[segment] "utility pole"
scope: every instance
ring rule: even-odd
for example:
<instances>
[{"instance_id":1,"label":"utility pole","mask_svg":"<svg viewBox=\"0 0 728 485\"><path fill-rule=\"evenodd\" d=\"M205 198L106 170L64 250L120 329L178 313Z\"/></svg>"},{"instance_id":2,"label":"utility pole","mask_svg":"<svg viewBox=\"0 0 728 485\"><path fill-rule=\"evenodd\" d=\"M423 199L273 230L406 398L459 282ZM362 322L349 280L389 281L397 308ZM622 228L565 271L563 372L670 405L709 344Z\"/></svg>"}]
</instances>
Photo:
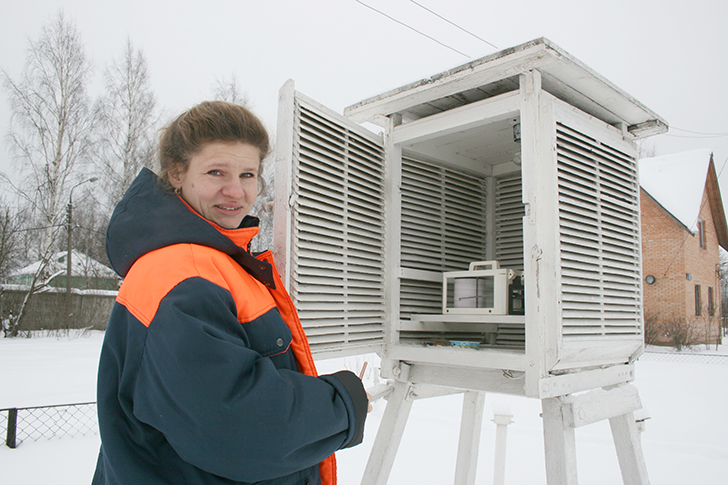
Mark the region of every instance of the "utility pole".
<instances>
[{"instance_id":1,"label":"utility pole","mask_svg":"<svg viewBox=\"0 0 728 485\"><path fill-rule=\"evenodd\" d=\"M70 329L71 307L71 290L72 268L72 230L73 226L72 219L73 205L72 200L73 190L84 183L90 182L92 183L97 181L98 177L92 177L90 178L78 183L71 188L69 196L69 201L67 207L67 252L66 261L67 265L66 282L66 306L67 328Z\"/></svg>"}]
</instances>

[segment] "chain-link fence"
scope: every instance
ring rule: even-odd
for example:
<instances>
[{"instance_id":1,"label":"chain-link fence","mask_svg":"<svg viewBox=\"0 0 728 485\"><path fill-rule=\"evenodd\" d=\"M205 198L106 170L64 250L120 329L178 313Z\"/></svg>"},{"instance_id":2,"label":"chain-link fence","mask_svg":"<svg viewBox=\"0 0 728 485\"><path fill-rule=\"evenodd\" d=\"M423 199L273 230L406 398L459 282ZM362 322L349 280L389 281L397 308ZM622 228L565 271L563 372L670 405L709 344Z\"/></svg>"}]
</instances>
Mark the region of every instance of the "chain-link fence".
<instances>
[{"instance_id":1,"label":"chain-link fence","mask_svg":"<svg viewBox=\"0 0 728 485\"><path fill-rule=\"evenodd\" d=\"M78 403L72 404L41 407L0 409L0 433L6 437L6 446L14 448L24 441L28 440L51 439L79 435L98 434L96 403Z\"/></svg>"},{"instance_id":2,"label":"chain-link fence","mask_svg":"<svg viewBox=\"0 0 728 485\"><path fill-rule=\"evenodd\" d=\"M681 352L655 352L649 351L642 354L639 359L643 361L655 361L668 362L687 363L710 364L721 364L728 365L728 355L722 354L689 353Z\"/></svg>"}]
</instances>

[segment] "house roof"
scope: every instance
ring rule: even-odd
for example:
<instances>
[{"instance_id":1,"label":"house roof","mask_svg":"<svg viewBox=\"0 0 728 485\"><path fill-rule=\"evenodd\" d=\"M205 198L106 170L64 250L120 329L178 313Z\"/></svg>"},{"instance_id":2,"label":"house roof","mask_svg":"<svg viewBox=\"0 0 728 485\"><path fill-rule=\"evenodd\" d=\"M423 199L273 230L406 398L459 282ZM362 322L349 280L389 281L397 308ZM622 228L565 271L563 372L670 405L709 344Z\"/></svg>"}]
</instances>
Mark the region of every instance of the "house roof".
<instances>
[{"instance_id":1,"label":"house roof","mask_svg":"<svg viewBox=\"0 0 728 485\"><path fill-rule=\"evenodd\" d=\"M710 149L699 149L675 154L639 160L640 184L643 190L663 207L670 215L691 232L696 232L703 194L707 192L711 207L712 215L718 236L719 245L728 251L728 228L712 155Z\"/></svg>"},{"instance_id":2,"label":"house roof","mask_svg":"<svg viewBox=\"0 0 728 485\"><path fill-rule=\"evenodd\" d=\"M91 276L103 278L115 278L116 274L112 269L83 253L78 251L72 251L72 265L71 272L72 276ZM51 261L51 273L63 271L65 274L67 251L57 252ZM13 272L10 276L11 277L33 274L37 271L40 265L39 260Z\"/></svg>"}]
</instances>

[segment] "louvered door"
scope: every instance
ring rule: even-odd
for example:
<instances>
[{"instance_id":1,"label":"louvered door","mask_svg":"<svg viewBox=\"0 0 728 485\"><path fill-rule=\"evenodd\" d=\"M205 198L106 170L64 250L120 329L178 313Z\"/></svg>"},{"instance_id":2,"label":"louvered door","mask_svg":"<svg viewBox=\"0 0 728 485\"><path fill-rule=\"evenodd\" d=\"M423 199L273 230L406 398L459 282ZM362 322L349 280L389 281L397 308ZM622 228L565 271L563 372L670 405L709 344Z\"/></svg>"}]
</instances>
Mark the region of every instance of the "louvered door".
<instances>
[{"instance_id":1,"label":"louvered door","mask_svg":"<svg viewBox=\"0 0 728 485\"><path fill-rule=\"evenodd\" d=\"M560 359L552 370L585 366L624 363L633 360L643 350L639 184L633 144L624 141L619 131L572 109L564 110L558 101L554 126L558 238L557 251L559 280L560 324Z\"/></svg>"},{"instance_id":2,"label":"louvered door","mask_svg":"<svg viewBox=\"0 0 728 485\"><path fill-rule=\"evenodd\" d=\"M282 124L290 131L282 137L290 139L290 151L284 156L277 156L279 163L290 163L290 192L284 196L290 213L288 227L276 230L276 245L289 245L280 254L288 254L285 270L288 287L314 353L344 355L378 350L383 343L384 297L384 241L383 148L378 137L296 92L282 100L293 105L281 108L290 118ZM278 203L275 211L287 210ZM279 123L279 143L281 139L281 123ZM286 171L277 171L277 177Z\"/></svg>"},{"instance_id":3,"label":"louvered door","mask_svg":"<svg viewBox=\"0 0 728 485\"><path fill-rule=\"evenodd\" d=\"M563 334L565 339L582 336L641 335L639 210L636 159L570 127L560 123L557 126L557 154L559 197L560 252L562 270Z\"/></svg>"}]
</instances>

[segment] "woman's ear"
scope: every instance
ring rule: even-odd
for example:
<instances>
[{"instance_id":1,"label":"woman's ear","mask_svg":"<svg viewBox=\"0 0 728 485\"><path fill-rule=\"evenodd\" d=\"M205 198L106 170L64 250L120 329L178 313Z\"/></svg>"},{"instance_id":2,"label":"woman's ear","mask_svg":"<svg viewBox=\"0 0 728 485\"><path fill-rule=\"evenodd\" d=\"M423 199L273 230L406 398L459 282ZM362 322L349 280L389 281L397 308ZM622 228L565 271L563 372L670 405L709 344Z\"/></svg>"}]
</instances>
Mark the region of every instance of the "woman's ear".
<instances>
[{"instance_id":1,"label":"woman's ear","mask_svg":"<svg viewBox=\"0 0 728 485\"><path fill-rule=\"evenodd\" d=\"M179 168L173 168L167 171L167 176L171 186L175 189L180 189L182 185L183 174Z\"/></svg>"}]
</instances>

